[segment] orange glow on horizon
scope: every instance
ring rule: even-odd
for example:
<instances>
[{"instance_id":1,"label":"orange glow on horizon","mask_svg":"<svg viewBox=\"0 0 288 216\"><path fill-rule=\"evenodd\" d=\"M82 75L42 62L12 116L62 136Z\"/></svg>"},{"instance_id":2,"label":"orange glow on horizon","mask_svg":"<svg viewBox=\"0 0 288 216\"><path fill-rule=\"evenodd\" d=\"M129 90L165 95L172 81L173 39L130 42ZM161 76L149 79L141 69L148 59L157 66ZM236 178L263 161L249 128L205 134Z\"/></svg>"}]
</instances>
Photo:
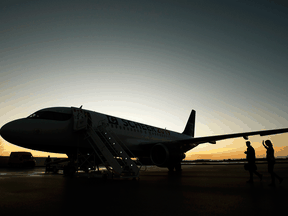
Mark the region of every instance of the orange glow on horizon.
<instances>
[{"instance_id":1,"label":"orange glow on horizon","mask_svg":"<svg viewBox=\"0 0 288 216\"><path fill-rule=\"evenodd\" d=\"M45 152L33 150L25 148L19 147L10 143L6 141L0 136L0 156L10 156L10 153L13 152L21 151L30 152L32 153L33 157L46 157L49 155L51 156L49 157L67 158L67 155L65 154L61 154Z\"/></svg>"},{"instance_id":2,"label":"orange glow on horizon","mask_svg":"<svg viewBox=\"0 0 288 216\"><path fill-rule=\"evenodd\" d=\"M206 151L200 152L198 152L194 154L190 154L186 156L185 160L189 160L206 159L216 160L231 159L241 159L246 158L246 154L243 152L247 150L246 149L243 151L227 152L219 153L219 150L216 154L205 152ZM275 155L275 157L287 157L288 153L288 146L284 146L282 147L274 147ZM266 149L262 149L258 147L259 148L254 148L255 150L256 158L266 158Z\"/></svg>"},{"instance_id":3,"label":"orange glow on horizon","mask_svg":"<svg viewBox=\"0 0 288 216\"><path fill-rule=\"evenodd\" d=\"M246 145L246 141L241 138L233 139L218 141L216 145L211 145L211 147L207 147L208 150L201 149L201 145L191 150L186 153L186 160L209 159L215 160L232 159L237 159L246 158L244 152L247 148ZM7 142L0 136L0 156L9 156L11 152L16 151L24 151L31 152L34 157L46 157L49 155L52 157L68 157L64 154L61 154L45 152L37 151L24 148L11 144ZM274 145L275 157L288 157L288 146L283 145L288 138L288 134L282 134L280 135L268 136L264 138L264 140L270 139ZM263 137L255 136L250 139L251 143L255 150L256 156L258 158L266 158L266 150L259 141L259 137L263 141Z\"/></svg>"},{"instance_id":4,"label":"orange glow on horizon","mask_svg":"<svg viewBox=\"0 0 288 216\"><path fill-rule=\"evenodd\" d=\"M209 159L215 160L232 159L237 159L246 158L246 154L244 153L247 149L246 144L246 140L240 139L233 139L229 145L223 146L219 140L219 148L205 151L197 151L197 147L191 151L186 154L186 160ZM276 135L269 137L264 138L266 139L260 138L264 140L270 139L273 143L274 153L275 157L288 157L288 146L285 146L285 140L287 140L288 134L284 134L282 135ZM256 158L266 158L266 149L262 146L262 142L263 141L259 142L258 137L250 138L251 145L255 150ZM229 143L229 141L221 141L223 142ZM254 140L257 139L258 141Z\"/></svg>"}]
</instances>

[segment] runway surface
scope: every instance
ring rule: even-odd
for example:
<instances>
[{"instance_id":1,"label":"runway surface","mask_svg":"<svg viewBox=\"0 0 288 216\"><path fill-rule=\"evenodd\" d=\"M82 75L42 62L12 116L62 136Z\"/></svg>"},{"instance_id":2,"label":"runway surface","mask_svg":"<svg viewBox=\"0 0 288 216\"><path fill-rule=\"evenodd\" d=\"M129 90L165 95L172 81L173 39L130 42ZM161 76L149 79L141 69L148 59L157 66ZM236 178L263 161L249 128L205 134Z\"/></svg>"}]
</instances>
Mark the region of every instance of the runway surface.
<instances>
[{"instance_id":1,"label":"runway surface","mask_svg":"<svg viewBox=\"0 0 288 216\"><path fill-rule=\"evenodd\" d=\"M288 164L275 164L275 172L285 180L280 184L276 180L276 187L269 187L270 177L267 171L267 164L258 164L258 171L264 175L262 182L254 175L254 184L246 183L250 174L244 170L243 165L183 165L182 175L170 174L163 168L151 167L141 173L139 181L127 180L107 180L78 177L70 178L65 177L61 174L45 174L45 168L40 168L21 170L0 169L0 215L75 215L80 214L95 215L99 214L104 215L218 215L262 215L283 215L282 211L287 213L288 195Z\"/></svg>"}]
</instances>

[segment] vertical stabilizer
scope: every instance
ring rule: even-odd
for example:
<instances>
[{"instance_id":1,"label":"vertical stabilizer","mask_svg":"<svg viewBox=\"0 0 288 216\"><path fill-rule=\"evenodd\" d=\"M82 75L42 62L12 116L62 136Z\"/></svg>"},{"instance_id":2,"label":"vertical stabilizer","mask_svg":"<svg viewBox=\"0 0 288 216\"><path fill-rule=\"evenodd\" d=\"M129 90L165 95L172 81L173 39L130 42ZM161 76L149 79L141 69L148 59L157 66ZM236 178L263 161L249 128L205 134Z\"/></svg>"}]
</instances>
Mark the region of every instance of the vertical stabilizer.
<instances>
[{"instance_id":1,"label":"vertical stabilizer","mask_svg":"<svg viewBox=\"0 0 288 216\"><path fill-rule=\"evenodd\" d=\"M183 134L188 135L192 137L194 137L195 127L195 121L196 111L194 110L192 110L189 118L185 128L183 132Z\"/></svg>"}]
</instances>

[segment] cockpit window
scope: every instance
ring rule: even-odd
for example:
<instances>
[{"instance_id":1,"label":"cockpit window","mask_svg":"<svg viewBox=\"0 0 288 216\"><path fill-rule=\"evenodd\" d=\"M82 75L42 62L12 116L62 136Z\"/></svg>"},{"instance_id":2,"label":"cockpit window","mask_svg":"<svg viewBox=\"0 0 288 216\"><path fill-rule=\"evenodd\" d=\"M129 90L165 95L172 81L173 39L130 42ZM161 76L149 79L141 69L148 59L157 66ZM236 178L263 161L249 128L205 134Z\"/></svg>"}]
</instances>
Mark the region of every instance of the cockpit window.
<instances>
[{"instance_id":1,"label":"cockpit window","mask_svg":"<svg viewBox=\"0 0 288 216\"><path fill-rule=\"evenodd\" d=\"M57 112L47 111L40 111L38 112L37 112L28 116L28 118L37 119L56 120L59 121L64 121L69 120L72 116L72 114L61 113Z\"/></svg>"}]
</instances>

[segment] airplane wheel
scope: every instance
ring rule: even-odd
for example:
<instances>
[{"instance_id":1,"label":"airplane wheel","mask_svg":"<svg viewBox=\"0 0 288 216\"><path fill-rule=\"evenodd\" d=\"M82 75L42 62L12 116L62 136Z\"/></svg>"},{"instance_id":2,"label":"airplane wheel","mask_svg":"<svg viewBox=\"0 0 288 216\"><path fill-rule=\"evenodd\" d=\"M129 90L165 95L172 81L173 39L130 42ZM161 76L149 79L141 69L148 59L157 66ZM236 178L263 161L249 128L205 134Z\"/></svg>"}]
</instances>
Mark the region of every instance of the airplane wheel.
<instances>
[{"instance_id":1,"label":"airplane wheel","mask_svg":"<svg viewBox=\"0 0 288 216\"><path fill-rule=\"evenodd\" d=\"M180 164L176 164L175 166L176 172L181 172L182 171L181 164L180 162Z\"/></svg>"},{"instance_id":2,"label":"airplane wheel","mask_svg":"<svg viewBox=\"0 0 288 216\"><path fill-rule=\"evenodd\" d=\"M72 165L69 165L65 166L63 170L64 176L66 176L73 177L75 173L76 172L74 167Z\"/></svg>"},{"instance_id":3,"label":"airplane wheel","mask_svg":"<svg viewBox=\"0 0 288 216\"><path fill-rule=\"evenodd\" d=\"M138 177L134 177L133 180L134 181L136 182L140 180L140 178Z\"/></svg>"},{"instance_id":4,"label":"airplane wheel","mask_svg":"<svg viewBox=\"0 0 288 216\"><path fill-rule=\"evenodd\" d=\"M169 172L173 172L174 170L174 165L169 165L168 168Z\"/></svg>"},{"instance_id":5,"label":"airplane wheel","mask_svg":"<svg viewBox=\"0 0 288 216\"><path fill-rule=\"evenodd\" d=\"M103 174L102 178L104 180L102 181L107 181L108 178L107 174Z\"/></svg>"}]
</instances>

